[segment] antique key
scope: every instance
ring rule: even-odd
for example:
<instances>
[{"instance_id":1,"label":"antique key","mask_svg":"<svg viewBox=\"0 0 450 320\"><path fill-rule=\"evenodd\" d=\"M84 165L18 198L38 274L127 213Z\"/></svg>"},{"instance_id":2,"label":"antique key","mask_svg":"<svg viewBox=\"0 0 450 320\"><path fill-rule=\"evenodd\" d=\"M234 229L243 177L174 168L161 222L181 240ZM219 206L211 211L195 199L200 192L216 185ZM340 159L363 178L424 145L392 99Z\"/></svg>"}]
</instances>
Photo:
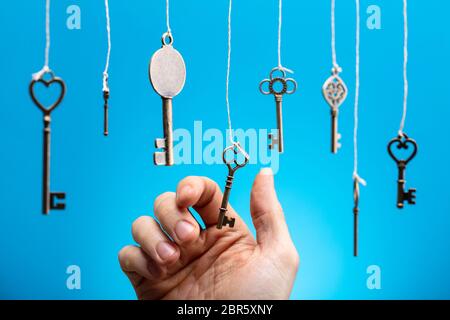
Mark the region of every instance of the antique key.
<instances>
[{"instance_id":1,"label":"antique key","mask_svg":"<svg viewBox=\"0 0 450 320\"><path fill-rule=\"evenodd\" d=\"M286 72L283 68L277 67L270 72L269 78L264 80L260 82L259 88L261 93L265 95L273 94L275 98L276 105L277 121L277 135L269 134L268 137L270 141L269 146L270 149L274 149L277 144L279 153L283 153L284 149L283 132L282 104L282 99L284 94L291 94L295 92L297 88L297 82L292 78L286 78ZM280 72L282 76L275 76L275 72ZM267 90L263 90L265 85L268 86ZM289 84L292 84L292 87L289 91Z\"/></svg>"},{"instance_id":2,"label":"antique key","mask_svg":"<svg viewBox=\"0 0 450 320\"><path fill-rule=\"evenodd\" d=\"M235 172L239 169L243 167L247 164L249 160L249 156L240 148L239 143L236 143L224 149L222 157L223 161L228 168L228 175L226 181L225 188L219 213L219 216L217 225L217 229L222 229L222 227L227 225L231 228L233 228L235 224L235 218L231 218L226 215L231 190ZM237 158L238 155L242 155L244 158L243 162L240 162ZM233 158L228 160L226 156L228 153L232 153Z\"/></svg>"},{"instance_id":3,"label":"antique key","mask_svg":"<svg viewBox=\"0 0 450 320\"><path fill-rule=\"evenodd\" d=\"M354 230L354 238L353 236L354 242L354 247L353 245L354 251L354 256L357 257L358 255L358 234L359 236L358 227L359 206L359 199L360 195L359 188L359 182L357 178L355 176L353 183L353 195L354 199L353 216L354 224L353 222Z\"/></svg>"},{"instance_id":4,"label":"antique key","mask_svg":"<svg viewBox=\"0 0 450 320\"><path fill-rule=\"evenodd\" d=\"M50 153L51 131L50 127L51 121L51 113L61 102L64 97L66 89L64 81L60 78L55 76L52 71L47 71L36 79L33 78L29 86L29 90L32 100L43 113L44 117L43 157L43 190L42 188L43 203L42 210L43 214L48 214L50 210L61 210L65 209L65 203L61 202L62 201L57 202L56 199L61 200L65 200L66 194L62 192L50 192ZM34 87L36 83L40 83L49 88L51 85L56 84L60 86L60 95L54 103L48 107L44 106L35 96ZM46 74L50 75L50 80L45 80L44 77Z\"/></svg>"},{"instance_id":5,"label":"antique key","mask_svg":"<svg viewBox=\"0 0 450 320\"><path fill-rule=\"evenodd\" d=\"M339 141L341 137L340 133L338 131L338 118L339 108L345 100L347 96L348 91L346 86L342 79L339 76L341 69L335 66L332 70L332 75L327 79L322 88L322 92L324 97L326 101L329 105L331 109L331 120L332 124L331 129L332 131L331 148L332 153L336 153L341 146Z\"/></svg>"},{"instance_id":6,"label":"antique key","mask_svg":"<svg viewBox=\"0 0 450 320\"><path fill-rule=\"evenodd\" d=\"M397 164L398 170L398 178L397 182L398 186L397 193L397 208L403 208L405 200L409 204L415 204L416 194L415 196L416 189L410 188L406 192L404 188L405 184L405 172L407 164L416 156L418 148L417 144L415 140L411 139L404 133L391 140L388 145L388 152L389 154ZM413 150L407 159L402 160L397 158L392 150L392 146L396 145L397 149L403 149L407 150L411 146Z\"/></svg>"},{"instance_id":7,"label":"antique key","mask_svg":"<svg viewBox=\"0 0 450 320\"><path fill-rule=\"evenodd\" d=\"M104 136L108 136L109 133L108 128L108 101L110 93L109 94L109 89L105 89L103 90L104 108Z\"/></svg>"},{"instance_id":8,"label":"antique key","mask_svg":"<svg viewBox=\"0 0 450 320\"><path fill-rule=\"evenodd\" d=\"M173 39L171 34L167 32L162 35L162 48L155 52L152 57L149 66L149 77L154 90L162 97L163 105L162 109L163 119L163 126L164 138L159 138L155 140L155 145L157 149L161 149L164 151L154 152L154 161L155 165L163 165L170 166L174 164L173 151L173 142L172 103L172 98L180 93L184 86L186 75L186 70L184 61L180 53L172 47Z\"/></svg>"}]
</instances>

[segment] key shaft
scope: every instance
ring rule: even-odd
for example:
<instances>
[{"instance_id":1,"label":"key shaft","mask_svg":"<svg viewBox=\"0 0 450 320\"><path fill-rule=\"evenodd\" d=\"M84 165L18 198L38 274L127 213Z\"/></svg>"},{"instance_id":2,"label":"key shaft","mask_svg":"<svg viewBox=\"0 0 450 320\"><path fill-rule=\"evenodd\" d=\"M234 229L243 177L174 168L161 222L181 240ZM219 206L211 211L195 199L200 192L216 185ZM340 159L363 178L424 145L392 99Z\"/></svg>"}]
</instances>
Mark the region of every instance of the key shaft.
<instances>
[{"instance_id":1,"label":"key shaft","mask_svg":"<svg viewBox=\"0 0 450 320\"><path fill-rule=\"evenodd\" d=\"M156 139L155 144L157 149L163 149L163 151L158 151L154 153L154 163L157 165L162 165L171 166L174 164L173 151L173 132L172 109L172 99L162 97L162 108L163 126L163 130L164 138L160 139Z\"/></svg>"},{"instance_id":2,"label":"key shaft","mask_svg":"<svg viewBox=\"0 0 450 320\"><path fill-rule=\"evenodd\" d=\"M353 217L353 247L353 251L354 257L358 257L358 246L359 226L358 222L359 218L359 183L357 179L355 178L353 182L353 194L354 198Z\"/></svg>"},{"instance_id":3,"label":"key shaft","mask_svg":"<svg viewBox=\"0 0 450 320\"><path fill-rule=\"evenodd\" d=\"M277 127L278 132L277 141L278 149L279 153L283 153L284 149L283 129L283 125L282 104L282 95L275 94L276 107Z\"/></svg>"},{"instance_id":4,"label":"key shaft","mask_svg":"<svg viewBox=\"0 0 450 320\"><path fill-rule=\"evenodd\" d=\"M43 176L42 199L42 210L43 214L47 215L50 210L61 210L65 209L65 203L57 203L55 199L65 200L65 193L59 192L51 192L50 185L50 179L51 147L51 130L50 126L51 122L51 118L49 114L45 114L44 117L44 128L43 132L44 136L43 141Z\"/></svg>"},{"instance_id":5,"label":"key shaft","mask_svg":"<svg viewBox=\"0 0 450 320\"><path fill-rule=\"evenodd\" d=\"M43 176L42 199L42 203L43 205L42 210L43 214L48 214L50 207L50 154L51 134L51 130L50 126L51 122L51 118L50 115L44 115L44 126L43 133L44 137L43 146Z\"/></svg>"},{"instance_id":6,"label":"key shaft","mask_svg":"<svg viewBox=\"0 0 450 320\"><path fill-rule=\"evenodd\" d=\"M275 134L271 133L268 135L269 141L269 149L275 149L276 146L278 146L278 151L279 153L283 153L284 149L283 130L283 125L282 104L282 94L274 94L276 105L276 106L277 129Z\"/></svg>"},{"instance_id":7,"label":"key shaft","mask_svg":"<svg viewBox=\"0 0 450 320\"><path fill-rule=\"evenodd\" d=\"M358 222L359 212L359 208L357 207L355 207L353 211L354 213L354 254L353 252L354 257L357 257L358 255L358 241L359 229Z\"/></svg>"},{"instance_id":8,"label":"key shaft","mask_svg":"<svg viewBox=\"0 0 450 320\"><path fill-rule=\"evenodd\" d=\"M340 143L339 141L340 139L340 135L338 131L338 108L332 108L331 113L331 132L332 130L331 139L331 150L335 155L340 147Z\"/></svg>"},{"instance_id":9,"label":"key shaft","mask_svg":"<svg viewBox=\"0 0 450 320\"><path fill-rule=\"evenodd\" d=\"M104 105L104 136L108 136L109 132L108 127L109 118L108 113L108 108L109 91L105 91L107 90L103 91Z\"/></svg>"},{"instance_id":10,"label":"key shaft","mask_svg":"<svg viewBox=\"0 0 450 320\"><path fill-rule=\"evenodd\" d=\"M234 172L231 172L227 177L224 191L221 206L219 212L219 216L217 226L218 229L222 229L223 226L229 225L230 228L234 227L235 222L235 218L229 218L226 214L228 211L228 206L229 198L231 191L233 181L234 177Z\"/></svg>"}]
</instances>

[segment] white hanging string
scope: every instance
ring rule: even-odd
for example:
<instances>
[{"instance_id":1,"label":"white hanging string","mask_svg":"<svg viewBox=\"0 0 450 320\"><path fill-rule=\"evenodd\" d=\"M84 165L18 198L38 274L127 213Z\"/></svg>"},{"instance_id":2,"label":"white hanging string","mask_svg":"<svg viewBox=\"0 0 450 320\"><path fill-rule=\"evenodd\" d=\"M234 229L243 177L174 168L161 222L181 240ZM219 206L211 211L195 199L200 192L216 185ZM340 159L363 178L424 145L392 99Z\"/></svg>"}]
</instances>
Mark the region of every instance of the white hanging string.
<instances>
[{"instance_id":1,"label":"white hanging string","mask_svg":"<svg viewBox=\"0 0 450 320\"><path fill-rule=\"evenodd\" d=\"M46 37L45 56L45 60L43 68L39 71L35 73L32 75L33 79L37 80L41 78L44 74L50 72L51 70L49 67L50 42L50 0L46 0L46 28L45 26L46 33Z\"/></svg>"},{"instance_id":2,"label":"white hanging string","mask_svg":"<svg viewBox=\"0 0 450 320\"><path fill-rule=\"evenodd\" d=\"M398 131L399 136L403 137L403 132L405 124L407 112L408 96L409 87L408 82L408 76L407 72L408 62L408 25L407 4L407 0L403 0L403 6L404 28L404 54L403 71L404 87L403 108L403 112L400 124L399 133Z\"/></svg>"},{"instance_id":3,"label":"white hanging string","mask_svg":"<svg viewBox=\"0 0 450 320\"><path fill-rule=\"evenodd\" d=\"M282 66L281 59L281 48L282 22L282 0L279 0L279 12L278 31L278 68L285 71L291 73L295 73L290 69L286 68Z\"/></svg>"},{"instance_id":4,"label":"white hanging string","mask_svg":"<svg viewBox=\"0 0 450 320\"><path fill-rule=\"evenodd\" d=\"M167 33L170 34L171 32L170 24L169 9L169 0L166 0L166 19L167 29Z\"/></svg>"},{"instance_id":5,"label":"white hanging string","mask_svg":"<svg viewBox=\"0 0 450 320\"><path fill-rule=\"evenodd\" d=\"M336 43L335 23L335 0L331 0L331 39L332 59L333 67L336 71L340 72L341 70L337 62Z\"/></svg>"},{"instance_id":6,"label":"white hanging string","mask_svg":"<svg viewBox=\"0 0 450 320\"><path fill-rule=\"evenodd\" d=\"M232 0L229 0L228 21L228 43L227 62L226 85L226 102L228 121L228 131L229 139L230 143L236 147L246 158L249 155L245 151L240 145L239 141L235 141L231 119L231 111L229 99L229 85L231 61L231 22L232 4Z\"/></svg>"},{"instance_id":7,"label":"white hanging string","mask_svg":"<svg viewBox=\"0 0 450 320\"><path fill-rule=\"evenodd\" d=\"M354 140L353 138L354 146L354 162L353 179L355 179L364 186L366 185L366 181L359 176L358 171L358 139L357 141L358 133L358 121L359 101L360 79L360 0L355 0L356 8L356 47L355 45L356 52L355 75L355 91L354 114Z\"/></svg>"},{"instance_id":8,"label":"white hanging string","mask_svg":"<svg viewBox=\"0 0 450 320\"><path fill-rule=\"evenodd\" d=\"M231 111L229 99L229 80L230 76L231 54L231 20L232 4L232 0L229 0L228 21L228 42L227 47L228 45L227 62L226 84L226 101L228 120L228 130L230 143L233 144L235 143L233 135L231 117Z\"/></svg>"},{"instance_id":9,"label":"white hanging string","mask_svg":"<svg viewBox=\"0 0 450 320\"><path fill-rule=\"evenodd\" d=\"M110 59L111 47L110 23L109 6L109 1L105 0L106 25L108 46L107 52L106 63L105 68L103 74L103 91L105 92L109 92L108 79L108 72Z\"/></svg>"}]
</instances>

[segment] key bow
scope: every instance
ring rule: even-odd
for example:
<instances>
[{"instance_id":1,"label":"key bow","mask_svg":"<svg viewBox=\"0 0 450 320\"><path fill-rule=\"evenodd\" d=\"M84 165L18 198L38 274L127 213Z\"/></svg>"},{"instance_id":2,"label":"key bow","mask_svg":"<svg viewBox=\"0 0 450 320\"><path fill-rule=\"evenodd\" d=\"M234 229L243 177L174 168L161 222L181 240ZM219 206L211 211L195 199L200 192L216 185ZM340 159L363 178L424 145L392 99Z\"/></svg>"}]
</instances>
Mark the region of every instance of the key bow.
<instances>
[{"instance_id":1,"label":"key bow","mask_svg":"<svg viewBox=\"0 0 450 320\"><path fill-rule=\"evenodd\" d=\"M388 152L391 157L397 164L402 163L406 166L416 155L418 150L418 147L416 141L410 138L404 133L401 135L399 135L395 138L390 141L387 148ZM396 157L392 149L394 145L398 148L396 149L402 149L407 150L411 145L413 149L413 150L411 154L405 159L400 159Z\"/></svg>"},{"instance_id":2,"label":"key bow","mask_svg":"<svg viewBox=\"0 0 450 320\"><path fill-rule=\"evenodd\" d=\"M49 70L42 74L39 78L35 79L33 78L30 83L29 88L29 92L31 97L33 101L36 105L45 115L49 115L61 102L65 96L66 88L65 82L60 78L56 76L53 71ZM54 84L58 84L61 89L59 96L54 103L47 107L42 104L38 99L35 94L34 89L36 83L41 83L47 88ZM44 75L49 74L51 78L48 80L44 79Z\"/></svg>"},{"instance_id":3,"label":"key bow","mask_svg":"<svg viewBox=\"0 0 450 320\"><path fill-rule=\"evenodd\" d=\"M269 78L265 79L260 82L259 89L262 94L267 95L271 94L276 95L292 94L296 91L297 87L296 81L292 78L286 78L286 71L279 67L277 67L272 69L270 73ZM278 83L282 84L281 85L281 89L277 89L275 85ZM280 72L282 76L275 76L275 72ZM268 84L268 90L264 90L264 85ZM292 84L292 88L293 89L289 90L289 85Z\"/></svg>"},{"instance_id":4,"label":"key bow","mask_svg":"<svg viewBox=\"0 0 450 320\"><path fill-rule=\"evenodd\" d=\"M222 157L224 163L228 168L230 174L235 172L239 169L243 167L248 163L249 159L248 155L245 151L244 152L240 146L239 142L236 142L231 145L225 148L223 152ZM240 153L244 158L243 162L240 162L237 156L239 155ZM232 159L227 159L227 154L230 153L231 151L233 156Z\"/></svg>"},{"instance_id":5,"label":"key bow","mask_svg":"<svg viewBox=\"0 0 450 320\"><path fill-rule=\"evenodd\" d=\"M325 82L322 88L322 93L326 101L333 110L339 108L345 100L347 96L348 92L347 86L343 80L339 76L340 69L333 68L332 74Z\"/></svg>"}]
</instances>

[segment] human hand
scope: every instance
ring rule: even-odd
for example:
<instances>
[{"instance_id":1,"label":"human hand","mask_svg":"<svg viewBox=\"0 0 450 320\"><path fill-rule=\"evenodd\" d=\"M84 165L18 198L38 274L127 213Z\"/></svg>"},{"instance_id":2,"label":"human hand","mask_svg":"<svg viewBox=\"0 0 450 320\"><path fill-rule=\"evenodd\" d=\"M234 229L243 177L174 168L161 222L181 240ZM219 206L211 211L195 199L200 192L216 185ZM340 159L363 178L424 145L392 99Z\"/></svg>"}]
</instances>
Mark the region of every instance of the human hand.
<instances>
[{"instance_id":1,"label":"human hand","mask_svg":"<svg viewBox=\"0 0 450 320\"><path fill-rule=\"evenodd\" d=\"M140 246L126 246L119 252L119 259L121 267L130 280L139 299L288 299L298 270L299 256L289 234L282 209L275 192L273 174L270 169L263 169L256 177L251 191L250 208L252 218L256 231L256 240L238 214L230 207L227 215L236 218L235 228L224 227L220 230L216 228L222 193L218 185L210 179L203 177L187 177L179 183L176 193L168 192L161 195L154 201L154 213L160 224L154 219L148 216L139 217L133 224L132 229L133 238ZM190 206L198 212L207 228L203 230L189 211Z\"/></svg>"}]
</instances>

